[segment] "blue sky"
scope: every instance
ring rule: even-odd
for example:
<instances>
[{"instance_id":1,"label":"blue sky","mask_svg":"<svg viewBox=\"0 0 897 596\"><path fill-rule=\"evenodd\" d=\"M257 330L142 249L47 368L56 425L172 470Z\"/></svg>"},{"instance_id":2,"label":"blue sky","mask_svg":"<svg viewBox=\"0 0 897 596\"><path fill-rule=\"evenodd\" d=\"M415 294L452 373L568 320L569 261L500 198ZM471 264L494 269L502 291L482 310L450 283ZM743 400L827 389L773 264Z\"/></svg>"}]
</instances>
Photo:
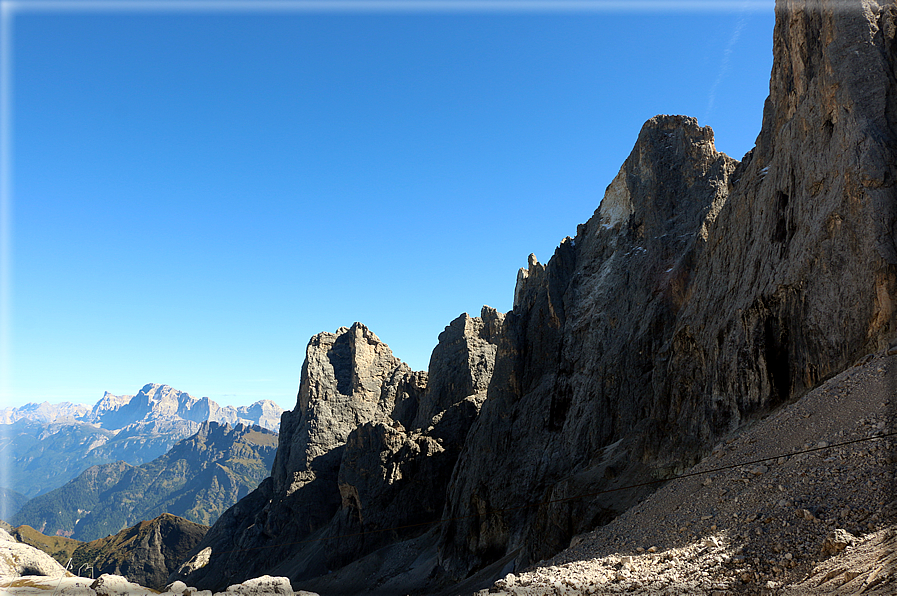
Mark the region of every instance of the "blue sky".
<instances>
[{"instance_id":1,"label":"blue sky","mask_svg":"<svg viewBox=\"0 0 897 596\"><path fill-rule=\"evenodd\" d=\"M759 131L772 57L773 3L725 2L568 3L563 10L541 3L439 5L390 3L318 5L286 2L262 11L212 2L192 10L165 10L160 2L122 11L108 4L4 2L4 203L2 406L45 400L94 403L104 392L133 393L153 381L234 406L265 398L293 408L307 340L315 333L362 321L415 369L425 369L438 335L462 311L477 315L483 304L510 310L516 273L532 251L545 262L561 239L590 217L633 144L644 121L659 113L687 114L714 128L717 148L738 159L752 147Z\"/></svg>"}]
</instances>

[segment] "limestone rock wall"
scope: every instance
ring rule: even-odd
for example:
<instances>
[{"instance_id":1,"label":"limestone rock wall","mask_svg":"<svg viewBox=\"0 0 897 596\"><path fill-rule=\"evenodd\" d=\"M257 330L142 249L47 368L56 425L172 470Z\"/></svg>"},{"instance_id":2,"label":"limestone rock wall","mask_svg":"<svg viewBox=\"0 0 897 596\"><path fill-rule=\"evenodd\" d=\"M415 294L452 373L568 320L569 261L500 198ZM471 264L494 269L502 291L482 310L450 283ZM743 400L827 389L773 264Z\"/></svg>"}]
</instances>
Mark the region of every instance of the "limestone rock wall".
<instances>
[{"instance_id":1,"label":"limestone rock wall","mask_svg":"<svg viewBox=\"0 0 897 596\"><path fill-rule=\"evenodd\" d=\"M269 478L220 518L181 569L169 578L216 590L262 573L287 576L296 581L325 574L386 544L422 535L442 513L447 483L469 427L479 412L492 373L495 345L504 315L485 306L481 317L460 316L447 327L431 359L429 373L415 372L393 355L388 346L362 324L314 336L308 343L296 408L282 416L280 446Z\"/></svg>"},{"instance_id":2,"label":"limestone rock wall","mask_svg":"<svg viewBox=\"0 0 897 596\"><path fill-rule=\"evenodd\" d=\"M634 149L609 187L598 212L542 266L534 257L518 277L514 310L507 316L487 400L471 431L451 481L446 517L459 518L442 529L441 564L457 578L519 549L518 567L564 548L572 536L603 522L639 499L639 491L564 502L560 499L672 473L695 462L723 434L801 394L866 353L881 348L895 335L897 170L897 88L895 84L895 4L778 1L773 72L758 144L740 163L714 151L711 131L687 117L656 117L645 124Z\"/></svg>"},{"instance_id":3,"label":"limestone rock wall","mask_svg":"<svg viewBox=\"0 0 897 596\"><path fill-rule=\"evenodd\" d=\"M794 399L895 337L897 286L897 9L892 1L777 0L770 90L756 147L739 162L715 150L712 131L685 116L657 116L647 122L595 214L543 264L533 254L518 275L513 310L505 316L485 307L479 318L460 316L441 334L427 373L413 372L362 324L315 336L308 345L296 409L283 415L279 449L271 477L219 519L174 578L214 590L262 573L288 577L296 584L313 577L333 577L327 586L404 586L402 590L440 587L446 579L522 567L566 547L572 537L611 520L652 490L604 491L675 474L699 460L720 437ZM404 549L429 562L405 573L381 558ZM425 536L426 524L451 519Z\"/></svg>"}]
</instances>

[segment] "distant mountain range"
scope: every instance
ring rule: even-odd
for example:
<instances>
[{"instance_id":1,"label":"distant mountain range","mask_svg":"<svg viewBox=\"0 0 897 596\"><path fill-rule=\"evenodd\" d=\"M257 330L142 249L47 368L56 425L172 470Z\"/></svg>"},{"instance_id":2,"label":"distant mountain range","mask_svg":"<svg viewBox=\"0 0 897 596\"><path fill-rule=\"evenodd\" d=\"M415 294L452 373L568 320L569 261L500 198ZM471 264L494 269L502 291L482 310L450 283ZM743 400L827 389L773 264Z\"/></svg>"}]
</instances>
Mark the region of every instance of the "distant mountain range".
<instances>
[{"instance_id":1,"label":"distant mountain range","mask_svg":"<svg viewBox=\"0 0 897 596\"><path fill-rule=\"evenodd\" d=\"M207 397L197 398L166 385L147 384L135 395L117 396L107 392L93 407L67 402L53 405L47 402L0 410L0 456L7 458L6 475L0 478L0 486L30 498L47 492L68 482L93 465L122 461L134 466L148 462L166 453L176 443L198 432L202 423L207 421L232 424L255 425L277 432L283 410L272 401L264 400L243 407L221 406ZM15 513L12 504L4 501L0 507L0 517L7 520Z\"/></svg>"},{"instance_id":2,"label":"distant mountain range","mask_svg":"<svg viewBox=\"0 0 897 596\"><path fill-rule=\"evenodd\" d=\"M12 519L13 525L28 525L47 535L58 535L88 541L114 534L137 523L168 512L205 526L215 522L223 511L254 489L269 474L278 443L277 434L260 426L234 425L204 422L196 434L177 443L170 451L148 463L135 467L121 461L91 467L63 486L28 501Z\"/></svg>"},{"instance_id":3,"label":"distant mountain range","mask_svg":"<svg viewBox=\"0 0 897 596\"><path fill-rule=\"evenodd\" d=\"M10 424L25 419L49 424L58 421L67 421L80 420L90 411L90 407L83 404L74 404L70 402L64 402L57 404L51 404L45 401L39 404L35 403L30 403L17 408L6 408L0 409L0 424Z\"/></svg>"},{"instance_id":4,"label":"distant mountain range","mask_svg":"<svg viewBox=\"0 0 897 596\"><path fill-rule=\"evenodd\" d=\"M0 424L12 424L23 419L47 424L58 423L87 422L108 430L122 429L135 423L176 419L181 419L201 423L207 421L235 424L256 424L270 430L277 431L283 409L270 400L262 400L245 407L221 406L207 397L197 398L166 385L147 384L135 395L115 395L107 391L93 407L64 401L58 404L42 403L29 403L21 407L0 409Z\"/></svg>"}]
</instances>

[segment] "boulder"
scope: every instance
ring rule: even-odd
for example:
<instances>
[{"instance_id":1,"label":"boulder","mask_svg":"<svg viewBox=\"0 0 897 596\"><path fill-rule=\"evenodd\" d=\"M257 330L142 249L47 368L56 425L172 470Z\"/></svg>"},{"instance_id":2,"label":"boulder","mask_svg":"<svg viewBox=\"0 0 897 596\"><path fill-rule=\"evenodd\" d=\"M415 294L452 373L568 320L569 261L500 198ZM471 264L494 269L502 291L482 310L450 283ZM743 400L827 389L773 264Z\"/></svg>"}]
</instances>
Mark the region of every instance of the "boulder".
<instances>
[{"instance_id":1,"label":"boulder","mask_svg":"<svg viewBox=\"0 0 897 596\"><path fill-rule=\"evenodd\" d=\"M65 568L49 555L29 545L17 542L6 530L0 528L0 577L11 578L20 577L25 575L52 576L56 577L69 575Z\"/></svg>"},{"instance_id":2,"label":"boulder","mask_svg":"<svg viewBox=\"0 0 897 596\"><path fill-rule=\"evenodd\" d=\"M89 586L99 596L151 596L155 592L137 584L130 582L125 578L121 576L112 574L102 574Z\"/></svg>"},{"instance_id":3,"label":"boulder","mask_svg":"<svg viewBox=\"0 0 897 596\"><path fill-rule=\"evenodd\" d=\"M836 529L828 533L822 544L821 550L822 554L828 556L837 554L844 550L849 546L853 546L857 541L856 537L843 529Z\"/></svg>"},{"instance_id":4,"label":"boulder","mask_svg":"<svg viewBox=\"0 0 897 596\"><path fill-rule=\"evenodd\" d=\"M266 575L248 580L242 583L229 586L224 593L218 593L222 596L260 596L271 595L294 596L294 592L292 589L289 579L285 577L274 577Z\"/></svg>"}]
</instances>

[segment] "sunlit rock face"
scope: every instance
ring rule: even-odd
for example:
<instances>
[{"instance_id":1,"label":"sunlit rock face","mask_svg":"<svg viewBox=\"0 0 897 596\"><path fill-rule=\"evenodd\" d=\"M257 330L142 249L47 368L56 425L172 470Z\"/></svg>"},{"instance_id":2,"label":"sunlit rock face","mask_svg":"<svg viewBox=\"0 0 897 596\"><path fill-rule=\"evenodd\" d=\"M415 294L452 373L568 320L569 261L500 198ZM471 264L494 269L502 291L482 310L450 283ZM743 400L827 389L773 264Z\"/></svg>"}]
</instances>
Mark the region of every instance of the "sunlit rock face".
<instances>
[{"instance_id":1,"label":"sunlit rock face","mask_svg":"<svg viewBox=\"0 0 897 596\"><path fill-rule=\"evenodd\" d=\"M207 397L197 398L189 394L166 385L151 383L146 385L135 395L116 396L108 392L83 416L83 420L110 430L124 429L134 425L160 425L166 422L193 422L197 430L199 424L207 421L232 424L257 424L267 429L277 431L283 410L270 400L262 400L245 407L221 406Z\"/></svg>"}]
</instances>

